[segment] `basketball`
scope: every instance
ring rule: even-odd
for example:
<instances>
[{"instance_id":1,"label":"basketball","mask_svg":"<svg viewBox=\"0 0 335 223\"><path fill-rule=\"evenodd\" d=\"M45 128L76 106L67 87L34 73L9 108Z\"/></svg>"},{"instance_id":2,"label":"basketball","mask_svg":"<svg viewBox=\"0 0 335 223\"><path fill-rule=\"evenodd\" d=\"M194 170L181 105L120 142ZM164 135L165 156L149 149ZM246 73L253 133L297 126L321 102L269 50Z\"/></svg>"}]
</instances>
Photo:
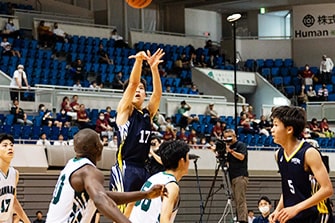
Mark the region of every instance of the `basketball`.
<instances>
[{"instance_id":1,"label":"basketball","mask_svg":"<svg viewBox=\"0 0 335 223\"><path fill-rule=\"evenodd\" d=\"M127 0L125 1L129 4L128 5L134 8L144 8L148 6L149 6L152 1L153 0Z\"/></svg>"}]
</instances>

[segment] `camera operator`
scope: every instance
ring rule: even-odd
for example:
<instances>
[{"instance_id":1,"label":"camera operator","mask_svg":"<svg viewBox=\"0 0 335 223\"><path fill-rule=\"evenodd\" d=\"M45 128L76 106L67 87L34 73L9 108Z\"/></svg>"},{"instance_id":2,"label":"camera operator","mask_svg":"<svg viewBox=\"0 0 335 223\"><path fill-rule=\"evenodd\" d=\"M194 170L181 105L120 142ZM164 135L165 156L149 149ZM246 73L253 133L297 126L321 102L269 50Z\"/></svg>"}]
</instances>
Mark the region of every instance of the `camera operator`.
<instances>
[{"instance_id":1,"label":"camera operator","mask_svg":"<svg viewBox=\"0 0 335 223\"><path fill-rule=\"evenodd\" d=\"M248 223L248 212L246 200L246 193L248 181L248 173L247 164L248 160L247 147L243 142L238 141L235 131L231 129L224 130L223 140L226 145L226 152L225 157L226 167L228 167L228 171L231 184L232 191L236 205L237 214L237 218L238 222L243 223Z\"/></svg>"}]
</instances>

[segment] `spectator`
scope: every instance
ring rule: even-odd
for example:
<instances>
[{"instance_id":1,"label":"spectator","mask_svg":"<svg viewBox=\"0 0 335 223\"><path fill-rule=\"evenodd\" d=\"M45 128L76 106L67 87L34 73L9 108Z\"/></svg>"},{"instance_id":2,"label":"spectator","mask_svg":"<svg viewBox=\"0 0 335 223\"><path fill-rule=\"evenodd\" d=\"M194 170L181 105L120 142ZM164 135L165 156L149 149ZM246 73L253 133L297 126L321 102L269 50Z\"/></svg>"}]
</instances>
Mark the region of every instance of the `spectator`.
<instances>
[{"instance_id":1,"label":"spectator","mask_svg":"<svg viewBox=\"0 0 335 223\"><path fill-rule=\"evenodd\" d=\"M108 140L109 142L108 137L107 135L106 135L100 135L101 142L103 146L108 146L108 142L109 144Z\"/></svg>"},{"instance_id":2,"label":"spectator","mask_svg":"<svg viewBox=\"0 0 335 223\"><path fill-rule=\"evenodd\" d=\"M54 123L54 121L57 126L58 122L55 122L55 119L51 116L53 115L51 111L46 108L44 104L40 104L38 109L40 117L42 117L42 123L43 125L51 127Z\"/></svg>"},{"instance_id":3,"label":"spectator","mask_svg":"<svg viewBox=\"0 0 335 223\"><path fill-rule=\"evenodd\" d=\"M166 130L163 134L163 139L164 141L175 140L176 138L176 133L174 129L172 128L170 127L172 126L168 126L167 125Z\"/></svg>"},{"instance_id":4,"label":"spectator","mask_svg":"<svg viewBox=\"0 0 335 223\"><path fill-rule=\"evenodd\" d=\"M146 167L151 176L161 171L164 171L165 169L163 165L162 166L162 161L160 157L160 151L159 149L162 142L161 138L159 136L155 135L151 135L151 139L150 137L151 143L149 157L147 162Z\"/></svg>"},{"instance_id":5,"label":"spectator","mask_svg":"<svg viewBox=\"0 0 335 223\"><path fill-rule=\"evenodd\" d=\"M303 84L301 87L301 91L299 95L298 96L298 105L302 107L305 107L307 102L308 102L308 97L306 93L305 92L305 87Z\"/></svg>"},{"instance_id":6,"label":"spectator","mask_svg":"<svg viewBox=\"0 0 335 223\"><path fill-rule=\"evenodd\" d=\"M114 29L113 31L112 29L111 35L111 39L115 40L115 42L114 47L119 48L129 48L128 44L125 41L124 43L123 37L119 35L116 29Z\"/></svg>"},{"instance_id":7,"label":"spectator","mask_svg":"<svg viewBox=\"0 0 335 223\"><path fill-rule=\"evenodd\" d=\"M57 146L66 146L69 144L65 141L64 140L64 136L61 134L58 135L58 140L54 141L54 144L52 145Z\"/></svg>"},{"instance_id":8,"label":"spectator","mask_svg":"<svg viewBox=\"0 0 335 223\"><path fill-rule=\"evenodd\" d=\"M70 72L72 76L73 81L77 82L78 80L81 81L85 79L85 75L84 66L81 60L78 58L72 65L71 70L70 68Z\"/></svg>"},{"instance_id":9,"label":"spectator","mask_svg":"<svg viewBox=\"0 0 335 223\"><path fill-rule=\"evenodd\" d=\"M211 136L216 138L217 139L222 139L223 134L223 130L221 124L222 123L218 120L214 126L212 130L212 132Z\"/></svg>"},{"instance_id":10,"label":"spectator","mask_svg":"<svg viewBox=\"0 0 335 223\"><path fill-rule=\"evenodd\" d=\"M254 211L252 210L248 210L248 223L253 223L254 218L255 219L254 215Z\"/></svg>"},{"instance_id":11,"label":"spectator","mask_svg":"<svg viewBox=\"0 0 335 223\"><path fill-rule=\"evenodd\" d=\"M107 106L106 108L106 112L104 113L105 117L105 118L108 122L109 125L115 129L115 131L117 130L117 126L115 122L115 117L112 117L111 114L112 110L110 106Z\"/></svg>"},{"instance_id":12,"label":"spectator","mask_svg":"<svg viewBox=\"0 0 335 223\"><path fill-rule=\"evenodd\" d=\"M45 134L44 132L40 134L40 138L36 143L36 145L39 145L48 146L52 144L50 142L47 138L46 132Z\"/></svg>"},{"instance_id":13,"label":"spectator","mask_svg":"<svg viewBox=\"0 0 335 223\"><path fill-rule=\"evenodd\" d=\"M309 68L310 68L308 64L306 64L305 67L305 69L303 70L301 75L299 75L299 78L303 79L302 80L302 84L305 85L306 88L310 88L308 87L313 86L313 79L315 75L312 72Z\"/></svg>"},{"instance_id":14,"label":"spectator","mask_svg":"<svg viewBox=\"0 0 335 223\"><path fill-rule=\"evenodd\" d=\"M108 121L105 117L105 114L102 112L100 112L99 115L98 119L97 119L95 127L95 131L101 136L107 136L109 141L112 138L113 134L113 128L109 125Z\"/></svg>"},{"instance_id":15,"label":"spectator","mask_svg":"<svg viewBox=\"0 0 335 223\"><path fill-rule=\"evenodd\" d=\"M19 101L16 99L14 99L13 102L13 107L12 105L10 113L14 115L14 123L18 124L22 124L30 126L34 125L33 124L33 122L31 120L27 119L27 116L23 109L19 106Z\"/></svg>"},{"instance_id":16,"label":"spectator","mask_svg":"<svg viewBox=\"0 0 335 223\"><path fill-rule=\"evenodd\" d=\"M248 109L247 105L242 105L241 109L242 107L242 111L240 113L240 117L244 116L242 115L244 114L248 115Z\"/></svg>"},{"instance_id":17,"label":"spectator","mask_svg":"<svg viewBox=\"0 0 335 223\"><path fill-rule=\"evenodd\" d=\"M330 138L334 137L334 132L330 130L332 129L329 128L328 120L327 118L323 118L320 123L321 134L322 132L326 137Z\"/></svg>"},{"instance_id":18,"label":"spectator","mask_svg":"<svg viewBox=\"0 0 335 223\"><path fill-rule=\"evenodd\" d=\"M190 134L188 136L188 144L195 144L199 141L198 139L198 135L196 129L192 128Z\"/></svg>"},{"instance_id":19,"label":"spectator","mask_svg":"<svg viewBox=\"0 0 335 223\"><path fill-rule=\"evenodd\" d=\"M113 80L112 83L112 88L115 89L121 89L122 91L124 83L122 80L123 74L121 70L120 72L119 72L115 75Z\"/></svg>"},{"instance_id":20,"label":"spectator","mask_svg":"<svg viewBox=\"0 0 335 223\"><path fill-rule=\"evenodd\" d=\"M320 101L328 101L328 90L326 86L326 84L322 84L322 86L318 91L318 97Z\"/></svg>"},{"instance_id":21,"label":"spectator","mask_svg":"<svg viewBox=\"0 0 335 223\"><path fill-rule=\"evenodd\" d=\"M25 72L24 71L24 66L20 64L17 66L17 70L14 71L13 77L10 83L10 95L12 102L14 99L18 99L18 100L23 98L23 92L21 92L22 85L22 81L24 81L25 84L28 88L29 89L30 87L28 83L27 77ZM19 92L20 94L20 99L19 96Z\"/></svg>"},{"instance_id":22,"label":"spectator","mask_svg":"<svg viewBox=\"0 0 335 223\"><path fill-rule=\"evenodd\" d=\"M101 89L99 85L98 86L96 81L92 81L89 87L91 90L95 91L99 91Z\"/></svg>"},{"instance_id":23,"label":"spectator","mask_svg":"<svg viewBox=\"0 0 335 223\"><path fill-rule=\"evenodd\" d=\"M205 56L206 55L201 54L199 60L198 58L197 67L201 67L206 68L207 66L207 60Z\"/></svg>"},{"instance_id":24,"label":"spectator","mask_svg":"<svg viewBox=\"0 0 335 223\"><path fill-rule=\"evenodd\" d=\"M253 222L254 223L269 223L269 216L272 208L270 199L266 196L263 196L259 199L258 204L258 208L261 214L261 215L254 219Z\"/></svg>"},{"instance_id":25,"label":"spectator","mask_svg":"<svg viewBox=\"0 0 335 223\"><path fill-rule=\"evenodd\" d=\"M195 95L199 95L199 91L196 85L194 84L193 83L188 93L189 94Z\"/></svg>"},{"instance_id":26,"label":"spectator","mask_svg":"<svg viewBox=\"0 0 335 223\"><path fill-rule=\"evenodd\" d=\"M217 111L215 110L214 109L214 104L212 101L206 108L205 115L212 117L210 118L210 122L211 124L215 124L219 119L220 118Z\"/></svg>"},{"instance_id":27,"label":"spectator","mask_svg":"<svg viewBox=\"0 0 335 223\"><path fill-rule=\"evenodd\" d=\"M322 84L326 84L331 83L331 73L334 66L334 64L331 58L327 57L327 55L323 55L322 58L322 60L320 64L320 74L321 82Z\"/></svg>"},{"instance_id":28,"label":"spectator","mask_svg":"<svg viewBox=\"0 0 335 223\"><path fill-rule=\"evenodd\" d=\"M262 134L267 135L265 136L270 136L271 127L272 127L269 121L268 121L266 116L265 115L261 115L261 119L259 125L259 133Z\"/></svg>"},{"instance_id":29,"label":"spectator","mask_svg":"<svg viewBox=\"0 0 335 223\"><path fill-rule=\"evenodd\" d=\"M165 93L173 93L171 87L171 85L166 85L165 89Z\"/></svg>"},{"instance_id":30,"label":"spectator","mask_svg":"<svg viewBox=\"0 0 335 223\"><path fill-rule=\"evenodd\" d=\"M161 114L159 110L160 109L158 109L154 117L153 118L153 126L156 131L166 131L167 125L168 124L165 119L164 115Z\"/></svg>"},{"instance_id":31,"label":"spectator","mask_svg":"<svg viewBox=\"0 0 335 223\"><path fill-rule=\"evenodd\" d=\"M307 92L308 101L317 101L318 99L317 95L314 89L313 90L313 86L309 86L309 88Z\"/></svg>"},{"instance_id":32,"label":"spectator","mask_svg":"<svg viewBox=\"0 0 335 223\"><path fill-rule=\"evenodd\" d=\"M81 91L82 90L82 86L80 80L77 80L73 86L73 91Z\"/></svg>"},{"instance_id":33,"label":"spectator","mask_svg":"<svg viewBox=\"0 0 335 223\"><path fill-rule=\"evenodd\" d=\"M243 114L243 115L240 120L240 126L244 127L243 128L242 133L245 134L254 134L256 133L256 129L254 129L251 125L251 123L249 119L246 114Z\"/></svg>"},{"instance_id":34,"label":"spectator","mask_svg":"<svg viewBox=\"0 0 335 223\"><path fill-rule=\"evenodd\" d=\"M178 114L181 114L182 116L178 124L183 128L186 129L190 123L192 123L194 121L199 121L199 118L196 116L192 117L189 113L191 109L191 107L184 99L181 103L179 108L178 109Z\"/></svg>"},{"instance_id":35,"label":"spectator","mask_svg":"<svg viewBox=\"0 0 335 223\"><path fill-rule=\"evenodd\" d=\"M320 125L319 125L317 120L316 118L312 118L311 122L309 124L309 130L310 128L312 138L314 138L325 137L325 136L321 131Z\"/></svg>"},{"instance_id":36,"label":"spectator","mask_svg":"<svg viewBox=\"0 0 335 223\"><path fill-rule=\"evenodd\" d=\"M43 215L42 211L36 211L36 219L32 222L35 223L45 223L45 220L43 220Z\"/></svg>"},{"instance_id":37,"label":"spectator","mask_svg":"<svg viewBox=\"0 0 335 223\"><path fill-rule=\"evenodd\" d=\"M55 39L54 35L52 31L50 31L50 27L45 25L45 21L41 20L38 27L37 28L38 37L40 45L45 48L49 46L50 47L54 44L55 40Z\"/></svg>"},{"instance_id":38,"label":"spectator","mask_svg":"<svg viewBox=\"0 0 335 223\"><path fill-rule=\"evenodd\" d=\"M108 147L115 149L117 149L118 148L117 135L114 135L111 141L108 143Z\"/></svg>"},{"instance_id":39,"label":"spectator","mask_svg":"<svg viewBox=\"0 0 335 223\"><path fill-rule=\"evenodd\" d=\"M79 129L90 128L91 128L90 121L92 120L90 120L86 111L85 106L84 104L80 104L79 109L79 111L77 111L77 122Z\"/></svg>"},{"instance_id":40,"label":"spectator","mask_svg":"<svg viewBox=\"0 0 335 223\"><path fill-rule=\"evenodd\" d=\"M185 142L186 143L188 143L188 135L185 129L184 128L180 128L180 131L177 138L178 139Z\"/></svg>"},{"instance_id":41,"label":"spectator","mask_svg":"<svg viewBox=\"0 0 335 223\"><path fill-rule=\"evenodd\" d=\"M65 43L69 42L70 36L70 35L65 32L60 28L59 27L57 22L55 22L54 25L53 33L54 33L56 40L56 41Z\"/></svg>"},{"instance_id":42,"label":"spectator","mask_svg":"<svg viewBox=\"0 0 335 223\"><path fill-rule=\"evenodd\" d=\"M16 50L12 49L12 46L8 41L7 37L3 37L1 44L2 50L2 55L12 56L16 56L20 58L21 56L20 52Z\"/></svg>"},{"instance_id":43,"label":"spectator","mask_svg":"<svg viewBox=\"0 0 335 223\"><path fill-rule=\"evenodd\" d=\"M109 57L107 53L104 49L104 47L102 43L101 44L100 42L98 51L97 53L99 57L99 58L98 62L101 63L109 64L113 64L113 62Z\"/></svg>"},{"instance_id":44,"label":"spectator","mask_svg":"<svg viewBox=\"0 0 335 223\"><path fill-rule=\"evenodd\" d=\"M5 36L11 37L17 39L21 38L21 31L17 29L17 27L15 26L12 18L8 18L8 20L2 33Z\"/></svg>"},{"instance_id":45,"label":"spectator","mask_svg":"<svg viewBox=\"0 0 335 223\"><path fill-rule=\"evenodd\" d=\"M61 128L65 127L66 128L70 127L71 123L71 118L72 120L71 116L68 115L66 110L62 109L61 108L60 113L57 114L56 121L55 123L57 127Z\"/></svg>"},{"instance_id":46,"label":"spectator","mask_svg":"<svg viewBox=\"0 0 335 223\"><path fill-rule=\"evenodd\" d=\"M69 97L65 96L66 97L63 97L61 105L61 109L66 110L64 111L68 112L72 111L72 109L70 105L70 102Z\"/></svg>"},{"instance_id":47,"label":"spectator","mask_svg":"<svg viewBox=\"0 0 335 223\"><path fill-rule=\"evenodd\" d=\"M72 111L77 112L78 112L80 108L79 107L78 99L78 95L73 95L72 98L72 102L70 104L71 109L72 107Z\"/></svg>"}]
</instances>

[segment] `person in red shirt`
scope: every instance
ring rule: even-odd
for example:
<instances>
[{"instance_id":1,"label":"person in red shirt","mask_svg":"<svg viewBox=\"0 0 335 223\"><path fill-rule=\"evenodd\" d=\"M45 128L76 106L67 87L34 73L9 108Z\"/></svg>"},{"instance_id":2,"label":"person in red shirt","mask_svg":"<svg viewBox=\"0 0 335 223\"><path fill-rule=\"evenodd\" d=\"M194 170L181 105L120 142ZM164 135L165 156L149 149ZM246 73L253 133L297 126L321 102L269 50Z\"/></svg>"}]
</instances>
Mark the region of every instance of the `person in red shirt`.
<instances>
[{"instance_id":1,"label":"person in red shirt","mask_svg":"<svg viewBox=\"0 0 335 223\"><path fill-rule=\"evenodd\" d=\"M212 137L216 137L217 139L221 139L223 134L223 132L221 124L220 120L219 122L218 120L212 130Z\"/></svg>"},{"instance_id":2,"label":"person in red shirt","mask_svg":"<svg viewBox=\"0 0 335 223\"><path fill-rule=\"evenodd\" d=\"M299 78L303 79L302 80L302 84L304 84L308 90L309 86L313 86L313 81L314 75L310 69L308 68L310 68L308 64L307 65L306 63L305 68L302 72L300 76L299 74Z\"/></svg>"},{"instance_id":3,"label":"person in red shirt","mask_svg":"<svg viewBox=\"0 0 335 223\"><path fill-rule=\"evenodd\" d=\"M327 118L323 118L320 123L321 134L322 132L325 136L330 138L334 136L334 132L330 130Z\"/></svg>"},{"instance_id":4,"label":"person in red shirt","mask_svg":"<svg viewBox=\"0 0 335 223\"><path fill-rule=\"evenodd\" d=\"M72 111L72 109L70 105L70 101L68 97L66 96L65 96L62 101L61 105L61 109L63 109L67 112Z\"/></svg>"},{"instance_id":5,"label":"person in red shirt","mask_svg":"<svg viewBox=\"0 0 335 223\"><path fill-rule=\"evenodd\" d=\"M164 141L175 140L176 138L176 134L174 130L171 126L167 126L166 129L166 130L163 135L163 137Z\"/></svg>"},{"instance_id":6,"label":"person in red shirt","mask_svg":"<svg viewBox=\"0 0 335 223\"><path fill-rule=\"evenodd\" d=\"M70 106L72 110L72 111L77 112L80 110L79 106L80 106L78 102L78 95L73 95L72 100L71 104L70 102Z\"/></svg>"},{"instance_id":7,"label":"person in red shirt","mask_svg":"<svg viewBox=\"0 0 335 223\"><path fill-rule=\"evenodd\" d=\"M80 104L79 109L79 111L77 111L77 122L79 129L90 128L91 128L90 121L91 121L88 116L86 111L85 106L84 104Z\"/></svg>"},{"instance_id":8,"label":"person in red shirt","mask_svg":"<svg viewBox=\"0 0 335 223\"><path fill-rule=\"evenodd\" d=\"M97 119L95 127L95 131L101 135L99 136L106 136L108 137L108 141L112 138L113 134L113 128L108 124L108 120L105 118L105 114L102 112L100 112L99 115L98 119Z\"/></svg>"},{"instance_id":9,"label":"person in red shirt","mask_svg":"<svg viewBox=\"0 0 335 223\"><path fill-rule=\"evenodd\" d=\"M188 141L188 137L186 133L186 131L183 127L182 129L181 127L180 132L178 136L178 139L181 140L182 140L187 143Z\"/></svg>"}]
</instances>

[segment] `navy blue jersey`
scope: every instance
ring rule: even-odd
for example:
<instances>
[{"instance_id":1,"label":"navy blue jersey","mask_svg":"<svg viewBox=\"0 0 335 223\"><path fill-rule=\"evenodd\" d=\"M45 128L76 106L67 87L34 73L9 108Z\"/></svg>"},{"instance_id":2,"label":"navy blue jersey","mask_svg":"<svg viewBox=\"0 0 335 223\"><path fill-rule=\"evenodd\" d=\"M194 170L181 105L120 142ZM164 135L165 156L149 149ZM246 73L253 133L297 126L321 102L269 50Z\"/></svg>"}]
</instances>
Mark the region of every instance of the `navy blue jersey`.
<instances>
[{"instance_id":1,"label":"navy blue jersey","mask_svg":"<svg viewBox=\"0 0 335 223\"><path fill-rule=\"evenodd\" d=\"M288 158L284 153L283 147L279 149L278 154L277 161L282 179L282 188L284 207L289 207L301 202L307 199L312 196L311 176L311 172L306 172L304 168L305 158L305 154L308 148L313 149L309 143L302 141L296 151ZM293 221L305 218L309 216L317 216L318 212L316 206L314 206L305 210L301 212L292 219Z\"/></svg>"},{"instance_id":2,"label":"navy blue jersey","mask_svg":"<svg viewBox=\"0 0 335 223\"><path fill-rule=\"evenodd\" d=\"M118 138L118 146L117 160L121 168L122 166L122 160L133 163L137 164L140 166L144 166L150 150L151 121L149 111L146 109L141 110L134 109L133 112L126 123L123 125L118 125L118 130L117 134Z\"/></svg>"}]
</instances>

